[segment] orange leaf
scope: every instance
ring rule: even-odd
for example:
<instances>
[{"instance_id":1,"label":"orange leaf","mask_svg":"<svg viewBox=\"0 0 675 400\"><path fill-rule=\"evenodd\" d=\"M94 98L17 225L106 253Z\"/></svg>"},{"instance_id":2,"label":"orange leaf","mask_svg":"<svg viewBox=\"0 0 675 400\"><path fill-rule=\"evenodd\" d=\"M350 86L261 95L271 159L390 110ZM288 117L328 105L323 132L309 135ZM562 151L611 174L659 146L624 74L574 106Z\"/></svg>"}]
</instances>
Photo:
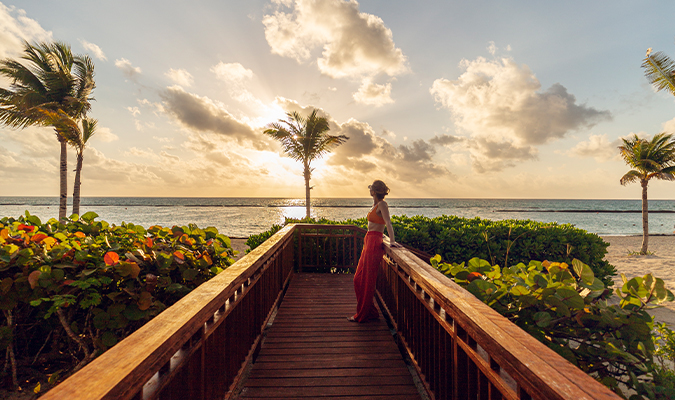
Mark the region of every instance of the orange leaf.
<instances>
[{"instance_id":1,"label":"orange leaf","mask_svg":"<svg viewBox=\"0 0 675 400\"><path fill-rule=\"evenodd\" d=\"M117 253L110 251L105 254L104 258L105 264L111 266L117 264L119 261L119 256Z\"/></svg>"},{"instance_id":2,"label":"orange leaf","mask_svg":"<svg viewBox=\"0 0 675 400\"><path fill-rule=\"evenodd\" d=\"M77 231L79 232L75 232L74 235L75 236L79 238L85 238L86 236L83 232Z\"/></svg>"},{"instance_id":3,"label":"orange leaf","mask_svg":"<svg viewBox=\"0 0 675 400\"><path fill-rule=\"evenodd\" d=\"M175 251L173 254L173 255L181 260L184 260L185 258L184 254L179 251Z\"/></svg>"},{"instance_id":4,"label":"orange leaf","mask_svg":"<svg viewBox=\"0 0 675 400\"><path fill-rule=\"evenodd\" d=\"M36 286L39 278L41 274L41 271L37 270L32 272L31 272L28 278L29 283L32 289L34 289Z\"/></svg>"},{"instance_id":5,"label":"orange leaf","mask_svg":"<svg viewBox=\"0 0 675 400\"><path fill-rule=\"evenodd\" d=\"M38 233L31 237L31 241L33 242L37 242L38 243L42 241L48 237L49 236L43 233Z\"/></svg>"},{"instance_id":6,"label":"orange leaf","mask_svg":"<svg viewBox=\"0 0 675 400\"><path fill-rule=\"evenodd\" d=\"M207 253L204 253L203 258L207 263L208 265L212 265L213 263L210 257Z\"/></svg>"},{"instance_id":7,"label":"orange leaf","mask_svg":"<svg viewBox=\"0 0 675 400\"><path fill-rule=\"evenodd\" d=\"M52 237L46 237L46 238L42 240L42 244L44 245L47 250L50 250L53 245L57 243L57 240Z\"/></svg>"},{"instance_id":8,"label":"orange leaf","mask_svg":"<svg viewBox=\"0 0 675 400\"><path fill-rule=\"evenodd\" d=\"M7 239L9 236L9 232L7 228L0 230L0 237L4 238L2 239Z\"/></svg>"},{"instance_id":9,"label":"orange leaf","mask_svg":"<svg viewBox=\"0 0 675 400\"><path fill-rule=\"evenodd\" d=\"M32 232L37 228L34 226L28 226L24 224L19 224L17 228L17 230L23 230L27 232Z\"/></svg>"},{"instance_id":10,"label":"orange leaf","mask_svg":"<svg viewBox=\"0 0 675 400\"><path fill-rule=\"evenodd\" d=\"M153 247L153 240L150 238L146 238L145 245L150 248Z\"/></svg>"}]
</instances>

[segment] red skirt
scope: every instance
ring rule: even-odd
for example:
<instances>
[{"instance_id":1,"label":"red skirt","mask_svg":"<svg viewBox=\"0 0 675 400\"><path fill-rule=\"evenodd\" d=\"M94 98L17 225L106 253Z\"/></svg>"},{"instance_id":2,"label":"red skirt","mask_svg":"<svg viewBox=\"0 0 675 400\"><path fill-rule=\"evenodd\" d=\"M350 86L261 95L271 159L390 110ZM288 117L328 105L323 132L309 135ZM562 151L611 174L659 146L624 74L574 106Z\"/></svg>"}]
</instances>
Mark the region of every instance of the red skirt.
<instances>
[{"instance_id":1,"label":"red skirt","mask_svg":"<svg viewBox=\"0 0 675 400\"><path fill-rule=\"evenodd\" d=\"M373 231L368 231L364 239L364 246L362 251L354 278L354 287L357 299L357 312L353 317L356 322L364 322L379 318L379 314L377 309L374 304L374 294L376 289L377 277L384 254L383 235L381 232Z\"/></svg>"}]
</instances>

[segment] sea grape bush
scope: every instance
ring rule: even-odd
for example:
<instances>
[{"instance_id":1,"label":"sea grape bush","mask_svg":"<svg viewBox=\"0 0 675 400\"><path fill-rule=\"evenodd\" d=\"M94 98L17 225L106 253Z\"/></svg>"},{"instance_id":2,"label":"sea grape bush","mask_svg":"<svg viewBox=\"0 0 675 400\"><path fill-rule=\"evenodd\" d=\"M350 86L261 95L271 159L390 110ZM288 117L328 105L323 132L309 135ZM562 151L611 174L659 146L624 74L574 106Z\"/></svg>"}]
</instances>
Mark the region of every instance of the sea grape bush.
<instances>
[{"instance_id":1,"label":"sea grape bush","mask_svg":"<svg viewBox=\"0 0 675 400\"><path fill-rule=\"evenodd\" d=\"M609 291L588 265L574 258L570 264L564 262L534 261L501 267L479 258L473 258L466 263L443 263L439 254L431 259L432 265L488 305L556 352L622 396L629 398L622 390L622 385L637 392L631 399L660 399L673 398L675 391L659 384L657 365L654 361L655 345L652 334L653 322L647 311L663 302L674 300L673 293L666 289L664 281L649 274L629 279L622 275L624 285L614 291L618 297L615 305L606 299Z\"/></svg>"},{"instance_id":2,"label":"sea grape bush","mask_svg":"<svg viewBox=\"0 0 675 400\"><path fill-rule=\"evenodd\" d=\"M195 225L167 227L153 226L147 229L129 222L117 226L94 220L99 216L92 212L60 221L52 219L44 223L26 211L26 215L16 218L7 217L0 219L0 307L5 317L5 326L0 331L0 339L9 361L27 359L53 358L66 353L70 364L65 373L74 372L198 286L231 265L233 254L229 239L212 227L201 229Z\"/></svg>"},{"instance_id":3,"label":"sea grape bush","mask_svg":"<svg viewBox=\"0 0 675 400\"><path fill-rule=\"evenodd\" d=\"M392 222L397 242L419 249L431 255L438 254L445 260L467 260L476 257L489 261L493 264L527 263L531 260L558 260L569 264L573 259L577 259L590 266L596 276L607 286L613 285L612 276L616 275L616 269L604 259L609 244L595 234L589 233L570 224L545 223L528 220L511 220L495 221L477 218L470 219L453 216L444 215L434 218L419 216L393 216ZM285 223L350 224L367 229L366 217L354 220L333 221L325 219L286 219ZM247 244L253 249L281 227L274 227L270 230L250 237Z\"/></svg>"}]
</instances>

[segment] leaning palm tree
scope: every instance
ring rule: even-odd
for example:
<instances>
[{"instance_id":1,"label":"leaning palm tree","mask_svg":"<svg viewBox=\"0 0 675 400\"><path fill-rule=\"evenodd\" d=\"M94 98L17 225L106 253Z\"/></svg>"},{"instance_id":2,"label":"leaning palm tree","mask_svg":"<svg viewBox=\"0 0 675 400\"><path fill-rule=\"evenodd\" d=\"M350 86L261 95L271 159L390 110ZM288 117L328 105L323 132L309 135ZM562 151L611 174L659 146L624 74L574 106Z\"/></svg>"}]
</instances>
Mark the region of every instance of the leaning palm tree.
<instances>
[{"instance_id":1,"label":"leaning palm tree","mask_svg":"<svg viewBox=\"0 0 675 400\"><path fill-rule=\"evenodd\" d=\"M631 168L619 181L623 185L634 182L640 182L642 189L642 199L643 239L640 254L647 254L649 230L648 223L648 210L647 189L650 179L675 180L675 141L672 134L659 133L650 140L640 138L635 134L627 139L622 139L623 145L619 146L620 155Z\"/></svg>"},{"instance_id":2,"label":"leaning palm tree","mask_svg":"<svg viewBox=\"0 0 675 400\"><path fill-rule=\"evenodd\" d=\"M665 90L675 95L675 61L670 58L662 52L652 53L651 47L647 52L644 60L643 61L642 67L645 71L645 75L649 81L658 91Z\"/></svg>"},{"instance_id":3,"label":"leaning palm tree","mask_svg":"<svg viewBox=\"0 0 675 400\"><path fill-rule=\"evenodd\" d=\"M80 215L80 201L81 173L83 165L83 153L88 141L96 132L97 120L86 116L81 119L81 129L76 121L61 110L57 112L42 109L41 113L45 117L45 121L49 126L53 126L70 145L75 148L77 155L73 193L72 214Z\"/></svg>"},{"instance_id":4,"label":"leaning palm tree","mask_svg":"<svg viewBox=\"0 0 675 400\"><path fill-rule=\"evenodd\" d=\"M95 87L93 61L87 56L73 55L69 46L61 42L31 44L25 41L23 55L19 58L25 62L9 59L0 60L0 74L11 81L9 89L0 88L0 124L15 128L24 128L30 126L52 126L55 130L56 136L61 148L60 161L60 195L59 218L63 219L66 215L67 191L67 153L68 135L55 125L49 114L62 112L76 120L83 119L91 107L91 93Z\"/></svg>"},{"instance_id":5,"label":"leaning palm tree","mask_svg":"<svg viewBox=\"0 0 675 400\"><path fill-rule=\"evenodd\" d=\"M269 124L264 133L272 137L280 142L285 153L292 159L303 162L303 175L305 180L306 198L306 217L310 218L310 190L314 187L310 187L310 180L312 171L311 162L330 152L331 149L345 142L349 138L344 135L328 135L329 125L327 118L318 116L315 108L307 118L303 118L298 112L287 112L287 119Z\"/></svg>"}]
</instances>

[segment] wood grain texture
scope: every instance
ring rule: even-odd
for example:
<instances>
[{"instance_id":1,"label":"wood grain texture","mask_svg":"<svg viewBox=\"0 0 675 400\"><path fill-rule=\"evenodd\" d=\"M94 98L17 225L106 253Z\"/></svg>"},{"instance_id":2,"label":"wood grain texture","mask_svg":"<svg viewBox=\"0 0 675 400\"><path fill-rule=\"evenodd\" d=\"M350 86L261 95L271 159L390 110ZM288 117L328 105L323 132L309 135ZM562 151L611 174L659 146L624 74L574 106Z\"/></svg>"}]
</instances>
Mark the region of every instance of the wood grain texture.
<instances>
[{"instance_id":1,"label":"wood grain texture","mask_svg":"<svg viewBox=\"0 0 675 400\"><path fill-rule=\"evenodd\" d=\"M396 399L411 399L420 398L417 389L387 326L383 320L362 324L347 321L347 317L355 314L356 302L353 286L353 275L307 274L295 274L287 292L239 398L244 399L277 399L310 398L325 399L334 398L375 399L379 398Z\"/></svg>"},{"instance_id":2,"label":"wood grain texture","mask_svg":"<svg viewBox=\"0 0 675 400\"><path fill-rule=\"evenodd\" d=\"M519 385L539 399L620 399L617 395L522 330L449 279L405 249L391 248L385 238L386 254L395 262L387 268L398 268L409 277L416 289L406 288L419 296L422 291L430 298L473 340L487 353L492 360L517 381ZM465 341L458 341L459 345L464 348L479 366L485 365L471 350ZM439 314L431 312L432 306L425 306L428 314L440 319ZM405 340L420 345L420 338L416 336ZM417 362L425 363L424 359Z\"/></svg>"}]
</instances>

